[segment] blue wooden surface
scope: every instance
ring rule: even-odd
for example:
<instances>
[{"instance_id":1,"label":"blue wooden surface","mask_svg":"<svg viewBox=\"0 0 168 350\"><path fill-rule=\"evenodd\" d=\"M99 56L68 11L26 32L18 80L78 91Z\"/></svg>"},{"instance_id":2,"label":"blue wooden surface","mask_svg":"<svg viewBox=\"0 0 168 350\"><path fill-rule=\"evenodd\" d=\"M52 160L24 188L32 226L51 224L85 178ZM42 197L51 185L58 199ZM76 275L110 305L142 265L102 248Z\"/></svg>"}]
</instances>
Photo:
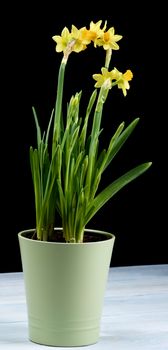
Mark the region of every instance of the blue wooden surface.
<instances>
[{"instance_id":1,"label":"blue wooden surface","mask_svg":"<svg viewBox=\"0 0 168 350\"><path fill-rule=\"evenodd\" d=\"M151 265L147 266L110 267L107 286L105 294L103 312L102 316L100 338L97 344L87 346L86 349L91 350L149 350L153 349L158 350L168 350L168 265ZM27 315L23 277L23 273L5 273L0 274L0 350L23 350L27 349L32 350L51 350L53 347L39 345L31 342L28 338ZM56 349L71 349L69 348L61 348L57 347ZM76 346L75 350L82 349Z\"/></svg>"}]
</instances>

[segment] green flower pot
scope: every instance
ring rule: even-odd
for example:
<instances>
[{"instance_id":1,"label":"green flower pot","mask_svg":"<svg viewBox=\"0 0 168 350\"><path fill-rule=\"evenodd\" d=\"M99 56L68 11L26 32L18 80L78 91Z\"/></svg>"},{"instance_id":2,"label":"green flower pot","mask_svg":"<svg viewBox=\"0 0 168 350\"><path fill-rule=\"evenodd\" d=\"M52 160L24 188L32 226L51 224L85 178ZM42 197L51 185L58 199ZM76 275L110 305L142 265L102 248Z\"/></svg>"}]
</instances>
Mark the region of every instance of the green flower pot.
<instances>
[{"instance_id":1,"label":"green flower pot","mask_svg":"<svg viewBox=\"0 0 168 350\"><path fill-rule=\"evenodd\" d=\"M95 230L84 230L89 232L102 235L102 240L89 243L64 243L37 241L28 238L33 229L23 231L18 234L23 270L25 285L28 316L29 339L34 342L45 345L60 346L81 346L95 343L99 340L100 325L104 296L115 236L109 233ZM60 230L59 227L54 230Z\"/></svg>"}]
</instances>

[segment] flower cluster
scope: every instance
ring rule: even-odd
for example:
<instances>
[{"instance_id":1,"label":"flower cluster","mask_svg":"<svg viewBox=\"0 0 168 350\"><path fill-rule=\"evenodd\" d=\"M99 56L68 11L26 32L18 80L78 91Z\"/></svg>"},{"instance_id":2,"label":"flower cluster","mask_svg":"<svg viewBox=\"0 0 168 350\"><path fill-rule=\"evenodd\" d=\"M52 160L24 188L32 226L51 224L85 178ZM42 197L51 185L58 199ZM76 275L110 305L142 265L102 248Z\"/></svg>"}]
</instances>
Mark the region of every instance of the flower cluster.
<instances>
[{"instance_id":1,"label":"flower cluster","mask_svg":"<svg viewBox=\"0 0 168 350\"><path fill-rule=\"evenodd\" d=\"M124 96L126 97L127 91L130 87L129 82L133 76L131 70L127 70L124 74L115 68L109 72L108 70L110 61L112 53L112 50L118 50L120 46L116 43L123 38L121 37L123 36L115 34L114 26L106 30L107 25L106 21L102 29L101 28L102 21L101 20L96 23L92 21L90 24L90 28L83 27L78 30L73 24L70 32L66 26L62 31L61 36L56 35L52 37L56 44L56 52L64 52L64 60L66 60L71 52L79 52L85 50L90 43L94 43L94 47L101 46L106 50L106 59L105 66L101 70L102 74L94 74L93 77L96 81L95 87L100 88L104 84L107 79L109 80L109 88L116 85L123 91Z\"/></svg>"},{"instance_id":2,"label":"flower cluster","mask_svg":"<svg viewBox=\"0 0 168 350\"><path fill-rule=\"evenodd\" d=\"M107 22L102 29L100 28L102 23L102 21L101 20L96 23L91 22L90 24L90 28L88 29L85 27L78 29L73 25L72 26L71 32L69 31L67 27L65 27L62 31L61 36L57 35L53 36L53 40L57 43L56 50L58 52L65 52L66 48L70 41L75 41L74 44L72 51L77 52L79 52L86 49L87 45L93 42L94 46L102 46L106 50L111 49L116 50L120 49L117 43L123 37L120 35L116 35L114 29L114 27L112 27L107 31L106 32L106 28Z\"/></svg>"}]
</instances>

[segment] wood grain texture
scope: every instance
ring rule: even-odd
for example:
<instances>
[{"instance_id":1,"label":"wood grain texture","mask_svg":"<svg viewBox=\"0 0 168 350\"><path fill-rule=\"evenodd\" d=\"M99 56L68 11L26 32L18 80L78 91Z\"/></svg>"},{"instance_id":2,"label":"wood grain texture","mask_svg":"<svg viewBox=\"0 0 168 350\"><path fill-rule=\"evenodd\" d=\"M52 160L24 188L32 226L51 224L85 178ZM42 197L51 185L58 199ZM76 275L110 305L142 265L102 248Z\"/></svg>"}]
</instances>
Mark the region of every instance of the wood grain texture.
<instances>
[{"instance_id":1,"label":"wood grain texture","mask_svg":"<svg viewBox=\"0 0 168 350\"><path fill-rule=\"evenodd\" d=\"M100 336L99 342L94 345L87 346L86 349L91 350L137 350L141 349L146 350L168 350L168 265L150 265L147 266L110 267L107 286L105 294ZM28 338L27 315L23 275L23 273L4 273L0 274L0 350L23 350L27 349L34 350L43 349L50 350L54 347L44 346L30 342ZM57 347L56 349L69 349L67 348L61 348ZM79 350L81 346L74 349Z\"/></svg>"}]
</instances>

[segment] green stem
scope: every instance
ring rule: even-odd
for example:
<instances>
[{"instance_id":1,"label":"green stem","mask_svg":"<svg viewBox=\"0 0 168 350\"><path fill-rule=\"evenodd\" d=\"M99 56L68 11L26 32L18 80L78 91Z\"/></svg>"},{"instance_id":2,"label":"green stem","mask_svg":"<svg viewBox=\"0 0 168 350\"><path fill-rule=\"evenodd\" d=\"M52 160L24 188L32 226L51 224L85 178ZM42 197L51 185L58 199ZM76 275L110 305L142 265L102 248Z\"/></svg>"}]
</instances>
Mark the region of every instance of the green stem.
<instances>
[{"instance_id":1,"label":"green stem","mask_svg":"<svg viewBox=\"0 0 168 350\"><path fill-rule=\"evenodd\" d=\"M105 65L105 66L108 70L110 64L112 53L112 49L108 49L106 52Z\"/></svg>"},{"instance_id":2,"label":"green stem","mask_svg":"<svg viewBox=\"0 0 168 350\"><path fill-rule=\"evenodd\" d=\"M64 81L65 69L67 61L63 60L62 60L59 71L58 78L57 95L55 105L54 127L53 133L52 150L52 158L55 152L55 149L58 143L60 138L61 120L62 109L63 91Z\"/></svg>"}]
</instances>

